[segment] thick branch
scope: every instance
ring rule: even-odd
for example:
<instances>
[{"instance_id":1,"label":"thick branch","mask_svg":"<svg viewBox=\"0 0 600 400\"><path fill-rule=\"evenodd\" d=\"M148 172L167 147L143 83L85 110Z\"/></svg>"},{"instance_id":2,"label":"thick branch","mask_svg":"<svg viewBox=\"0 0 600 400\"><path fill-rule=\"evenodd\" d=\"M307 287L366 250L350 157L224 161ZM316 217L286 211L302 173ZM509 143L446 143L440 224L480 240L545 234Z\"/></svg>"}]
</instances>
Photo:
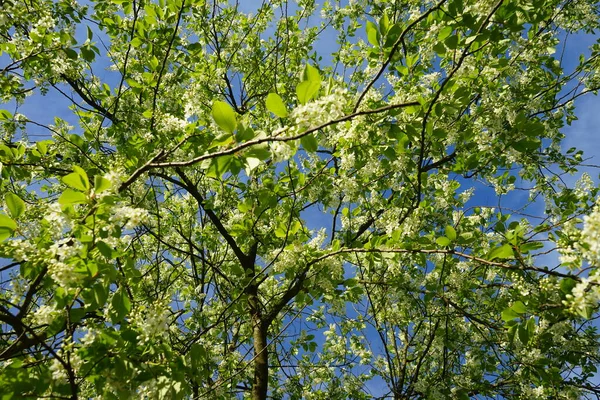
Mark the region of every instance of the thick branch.
<instances>
[{"instance_id":1,"label":"thick branch","mask_svg":"<svg viewBox=\"0 0 600 400\"><path fill-rule=\"evenodd\" d=\"M244 268L250 263L254 264L254 257L251 258L242 251L235 240L227 230L217 215L212 210L205 208L205 200L195 185L181 169L176 169L177 174L181 177L183 183L170 179L162 174L162 177L174 183L176 183L187 190L195 199L225 240L232 249L234 253Z\"/></svg>"},{"instance_id":2,"label":"thick branch","mask_svg":"<svg viewBox=\"0 0 600 400\"><path fill-rule=\"evenodd\" d=\"M221 156L232 155L253 146L265 143L294 141L325 128L343 122L351 120L359 116L375 114L396 109L419 105L421 104L416 101L389 105L374 109L358 111L324 123L306 130L296 135L290 136L259 138L247 141L231 148L204 155L185 161L161 162L148 162L138 169L124 182L120 186L119 191L123 191L134 182L144 173L152 169L175 167L185 167L200 163L205 160L216 158Z\"/></svg>"}]
</instances>

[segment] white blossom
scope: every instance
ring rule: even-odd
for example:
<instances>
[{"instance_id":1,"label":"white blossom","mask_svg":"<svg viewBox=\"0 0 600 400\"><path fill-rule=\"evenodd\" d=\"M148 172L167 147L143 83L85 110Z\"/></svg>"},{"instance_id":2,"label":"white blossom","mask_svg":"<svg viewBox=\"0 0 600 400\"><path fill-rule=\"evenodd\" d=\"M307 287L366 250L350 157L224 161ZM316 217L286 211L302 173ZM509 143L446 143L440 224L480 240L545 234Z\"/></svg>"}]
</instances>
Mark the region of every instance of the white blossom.
<instances>
[{"instance_id":1,"label":"white blossom","mask_svg":"<svg viewBox=\"0 0 600 400\"><path fill-rule=\"evenodd\" d=\"M113 215L110 217L110 221L119 224L124 224L125 229L132 229L143 224L143 223L147 222L149 216L147 210L139 208L135 208L127 206L121 206L123 207L118 207L113 211Z\"/></svg>"}]
</instances>

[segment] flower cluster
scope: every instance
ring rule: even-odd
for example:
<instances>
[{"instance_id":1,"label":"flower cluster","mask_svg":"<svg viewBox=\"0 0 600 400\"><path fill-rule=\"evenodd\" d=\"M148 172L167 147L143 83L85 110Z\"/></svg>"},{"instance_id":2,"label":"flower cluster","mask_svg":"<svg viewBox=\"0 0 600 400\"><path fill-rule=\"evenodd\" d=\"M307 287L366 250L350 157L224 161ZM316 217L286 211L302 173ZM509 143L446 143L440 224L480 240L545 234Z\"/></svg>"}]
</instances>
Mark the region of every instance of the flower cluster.
<instances>
[{"instance_id":1,"label":"flower cluster","mask_svg":"<svg viewBox=\"0 0 600 400\"><path fill-rule=\"evenodd\" d=\"M171 133L175 132L180 133L184 131L188 123L186 119L179 118L170 114L164 114L158 121L158 128L161 132L166 133Z\"/></svg>"},{"instance_id":2,"label":"flower cluster","mask_svg":"<svg viewBox=\"0 0 600 400\"><path fill-rule=\"evenodd\" d=\"M297 107L290 113L290 118L294 123L300 127L312 127L320 125L336 119L344 115L344 109L347 102L345 90L337 90L329 95L320 98L303 105Z\"/></svg>"},{"instance_id":3,"label":"flower cluster","mask_svg":"<svg viewBox=\"0 0 600 400\"><path fill-rule=\"evenodd\" d=\"M295 155L295 151L289 144L284 142L277 141L275 142L271 142L270 145L272 157L274 162L278 162L287 160Z\"/></svg>"},{"instance_id":4,"label":"flower cluster","mask_svg":"<svg viewBox=\"0 0 600 400\"><path fill-rule=\"evenodd\" d=\"M584 217L584 226L581 235L581 243L584 255L591 263L598 263L600 260L600 207L596 206L592 212L587 216Z\"/></svg>"},{"instance_id":5,"label":"flower cluster","mask_svg":"<svg viewBox=\"0 0 600 400\"><path fill-rule=\"evenodd\" d=\"M583 278L576 284L571 293L566 296L567 300L563 302L570 307L571 311L586 315L586 309L594 307L600 302L600 275L596 273L587 277Z\"/></svg>"},{"instance_id":6,"label":"flower cluster","mask_svg":"<svg viewBox=\"0 0 600 400\"><path fill-rule=\"evenodd\" d=\"M35 326L39 326L50 325L54 320L61 312L54 307L56 306L51 306L44 304L37 309L32 315L31 323Z\"/></svg>"},{"instance_id":7,"label":"flower cluster","mask_svg":"<svg viewBox=\"0 0 600 400\"><path fill-rule=\"evenodd\" d=\"M163 336L168 331L168 318L169 314L166 307L160 303L157 302L146 307L143 306L135 311L132 316L132 322L134 326L136 326L139 332L138 339L142 343L146 344L152 342L155 338Z\"/></svg>"},{"instance_id":8,"label":"flower cluster","mask_svg":"<svg viewBox=\"0 0 600 400\"><path fill-rule=\"evenodd\" d=\"M81 280L82 276L76 273L75 273L73 265L69 262L74 257L78 256L83 247L81 243L71 238L65 238L56 242L45 252L49 261L48 269L48 273L58 285L64 288L69 288L77 285Z\"/></svg>"},{"instance_id":9,"label":"flower cluster","mask_svg":"<svg viewBox=\"0 0 600 400\"><path fill-rule=\"evenodd\" d=\"M114 214L110 217L110 221L119 224L124 224L125 229L132 229L143 224L148 221L148 214L147 210L139 208L135 208L127 206L123 206L115 209Z\"/></svg>"},{"instance_id":10,"label":"flower cluster","mask_svg":"<svg viewBox=\"0 0 600 400\"><path fill-rule=\"evenodd\" d=\"M69 230L71 227L70 219L68 217L62 210L60 203L52 203L47 206L46 213L43 219L49 223L49 231L53 234L55 238L59 237L63 234L65 230Z\"/></svg>"}]
</instances>

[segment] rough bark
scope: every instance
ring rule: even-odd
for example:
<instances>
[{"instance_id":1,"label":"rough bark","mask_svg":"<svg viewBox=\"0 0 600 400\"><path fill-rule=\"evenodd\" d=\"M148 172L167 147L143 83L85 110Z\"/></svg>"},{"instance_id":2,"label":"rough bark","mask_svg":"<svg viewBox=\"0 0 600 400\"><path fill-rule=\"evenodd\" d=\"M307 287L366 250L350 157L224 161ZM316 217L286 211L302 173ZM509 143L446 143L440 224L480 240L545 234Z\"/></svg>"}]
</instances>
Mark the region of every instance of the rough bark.
<instances>
[{"instance_id":1,"label":"rough bark","mask_svg":"<svg viewBox=\"0 0 600 400\"><path fill-rule=\"evenodd\" d=\"M263 319L260 310L252 315L254 351L254 377L252 389L252 400L264 400L267 398L269 373L268 366L268 356L267 329L267 324Z\"/></svg>"}]
</instances>

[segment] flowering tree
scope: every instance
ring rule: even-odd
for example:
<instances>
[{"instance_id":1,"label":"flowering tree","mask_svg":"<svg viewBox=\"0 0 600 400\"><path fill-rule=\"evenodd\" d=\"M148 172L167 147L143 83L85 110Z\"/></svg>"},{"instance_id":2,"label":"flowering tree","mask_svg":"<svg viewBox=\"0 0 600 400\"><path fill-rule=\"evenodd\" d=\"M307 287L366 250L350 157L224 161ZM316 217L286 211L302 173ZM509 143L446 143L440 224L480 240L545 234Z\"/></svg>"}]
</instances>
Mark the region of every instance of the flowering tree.
<instances>
[{"instance_id":1,"label":"flowering tree","mask_svg":"<svg viewBox=\"0 0 600 400\"><path fill-rule=\"evenodd\" d=\"M597 190L586 175L571 189L560 178L576 171L583 153L561 148L561 128L574 119L573 100L600 86L600 47L596 44L576 61L563 62L568 35L599 28L598 2L591 0L331 0L317 6L313 0L246 2L215 0L120 0L81 2L70 0L4 0L0 14L0 92L4 106L0 113L1 214L0 375L1 398L216 398L407 399L430 398L586 398L600 395L595 375L600 356L596 319L600 294L600 209L594 206ZM50 124L28 115L45 101L70 107L58 111ZM491 189L496 192L492 203L477 194Z\"/></svg>"}]
</instances>

